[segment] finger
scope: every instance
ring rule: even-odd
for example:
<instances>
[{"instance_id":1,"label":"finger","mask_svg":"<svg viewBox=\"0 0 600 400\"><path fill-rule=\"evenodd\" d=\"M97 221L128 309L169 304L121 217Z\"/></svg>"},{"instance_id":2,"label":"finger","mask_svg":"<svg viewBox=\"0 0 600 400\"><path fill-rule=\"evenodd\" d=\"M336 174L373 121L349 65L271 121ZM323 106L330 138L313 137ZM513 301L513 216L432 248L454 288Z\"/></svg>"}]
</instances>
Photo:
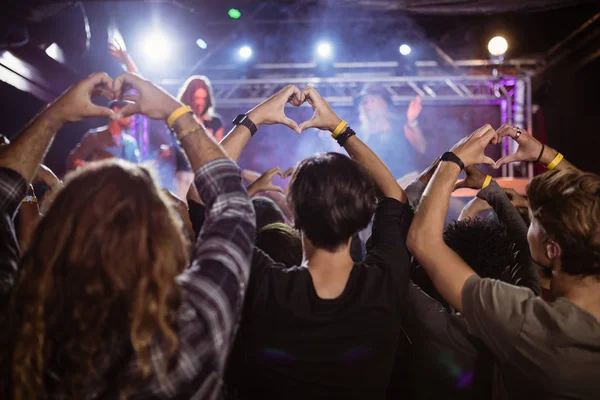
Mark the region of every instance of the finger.
<instances>
[{"instance_id":1,"label":"finger","mask_svg":"<svg viewBox=\"0 0 600 400\"><path fill-rule=\"evenodd\" d=\"M288 127L293 130L298 134L300 134L302 131L296 122L291 119L287 117L285 117L280 123Z\"/></svg>"},{"instance_id":2,"label":"finger","mask_svg":"<svg viewBox=\"0 0 600 400\"><path fill-rule=\"evenodd\" d=\"M269 185L263 190L268 191L273 191L278 192L284 194L285 194L285 191L280 187L276 185Z\"/></svg>"},{"instance_id":3,"label":"finger","mask_svg":"<svg viewBox=\"0 0 600 400\"><path fill-rule=\"evenodd\" d=\"M300 124L299 128L300 132L302 132L308 129L309 129L313 128L317 126L317 122L315 118L311 118L311 119Z\"/></svg>"},{"instance_id":4,"label":"finger","mask_svg":"<svg viewBox=\"0 0 600 400\"><path fill-rule=\"evenodd\" d=\"M119 109L115 114L115 119L119 119L132 115L140 113L140 111L138 103L134 103L132 104L128 104Z\"/></svg>"},{"instance_id":5,"label":"finger","mask_svg":"<svg viewBox=\"0 0 600 400\"><path fill-rule=\"evenodd\" d=\"M107 89L102 88L98 88L92 91L92 96L101 96L106 98L109 100L114 100L116 96L115 95L112 91Z\"/></svg>"},{"instance_id":6,"label":"finger","mask_svg":"<svg viewBox=\"0 0 600 400\"><path fill-rule=\"evenodd\" d=\"M517 161L518 161L518 158L515 153L502 158L497 161L496 160L495 167L496 169L499 168L504 165L507 164Z\"/></svg>"},{"instance_id":7,"label":"finger","mask_svg":"<svg viewBox=\"0 0 600 400\"><path fill-rule=\"evenodd\" d=\"M481 137L484 143L488 144L492 142L493 140L497 140L498 136L496 132L490 125L486 125L487 129L483 133Z\"/></svg>"},{"instance_id":8,"label":"finger","mask_svg":"<svg viewBox=\"0 0 600 400\"><path fill-rule=\"evenodd\" d=\"M96 105L92 104L89 108L88 115L85 116L90 117L104 117L112 119L117 119L113 110L109 109L109 108Z\"/></svg>"},{"instance_id":9,"label":"finger","mask_svg":"<svg viewBox=\"0 0 600 400\"><path fill-rule=\"evenodd\" d=\"M135 102L139 101L140 98L139 93L131 93L121 97L122 100Z\"/></svg>"},{"instance_id":10,"label":"finger","mask_svg":"<svg viewBox=\"0 0 600 400\"><path fill-rule=\"evenodd\" d=\"M281 176L283 176L283 172L279 167L275 167L269 170L268 170L266 174L269 180L269 181L277 174L279 174Z\"/></svg>"},{"instance_id":11,"label":"finger","mask_svg":"<svg viewBox=\"0 0 600 400\"><path fill-rule=\"evenodd\" d=\"M294 174L295 168L293 167L291 167L285 171L283 178L286 178Z\"/></svg>"},{"instance_id":12,"label":"finger","mask_svg":"<svg viewBox=\"0 0 600 400\"><path fill-rule=\"evenodd\" d=\"M503 138L504 137L509 136L512 138L516 137L517 133L516 129L511 125L505 124L504 124L497 130L497 134L499 138Z\"/></svg>"},{"instance_id":13,"label":"finger","mask_svg":"<svg viewBox=\"0 0 600 400\"><path fill-rule=\"evenodd\" d=\"M474 132L474 136L478 137L482 137L488 133L490 131L494 131L490 124L485 124L485 125L478 129Z\"/></svg>"},{"instance_id":14,"label":"finger","mask_svg":"<svg viewBox=\"0 0 600 400\"><path fill-rule=\"evenodd\" d=\"M90 75L85 80L89 87L93 88L97 86L103 86L110 89L113 85L113 81L106 73L102 72L98 72Z\"/></svg>"}]
</instances>

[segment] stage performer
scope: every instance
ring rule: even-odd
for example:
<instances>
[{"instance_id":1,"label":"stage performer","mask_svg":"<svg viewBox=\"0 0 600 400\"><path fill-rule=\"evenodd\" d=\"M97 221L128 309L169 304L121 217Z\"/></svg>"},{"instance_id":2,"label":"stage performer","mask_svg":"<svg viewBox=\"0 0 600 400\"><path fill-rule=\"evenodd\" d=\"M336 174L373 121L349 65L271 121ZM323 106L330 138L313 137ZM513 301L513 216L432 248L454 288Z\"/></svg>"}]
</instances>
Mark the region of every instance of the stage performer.
<instances>
[{"instance_id":1,"label":"stage performer","mask_svg":"<svg viewBox=\"0 0 600 400\"><path fill-rule=\"evenodd\" d=\"M108 125L93 129L86 133L79 144L72 150L67 159L67 170L71 170L84 165L90 162L110 158L120 158L132 162L140 162L140 153L135 138L126 132L131 127L134 116L130 116L117 120L111 121ZM110 102L109 106L113 111L117 111L130 102L118 100Z\"/></svg>"},{"instance_id":2,"label":"stage performer","mask_svg":"<svg viewBox=\"0 0 600 400\"><path fill-rule=\"evenodd\" d=\"M431 158L428 153L431 149L418 124L418 118L422 109L421 99L418 95L409 105L405 118L394 114L391 109L392 101L389 95L382 87L369 85L356 97L354 103L359 115L362 133L366 143L375 151L397 179L405 186L417 172L429 165Z\"/></svg>"},{"instance_id":3,"label":"stage performer","mask_svg":"<svg viewBox=\"0 0 600 400\"><path fill-rule=\"evenodd\" d=\"M222 121L215 112L215 101L211 83L207 77L197 75L189 77L180 90L178 97L183 104L190 106L193 110L195 115L200 122L202 122L208 132L212 134L219 143L224 138L224 129Z\"/></svg>"}]
</instances>

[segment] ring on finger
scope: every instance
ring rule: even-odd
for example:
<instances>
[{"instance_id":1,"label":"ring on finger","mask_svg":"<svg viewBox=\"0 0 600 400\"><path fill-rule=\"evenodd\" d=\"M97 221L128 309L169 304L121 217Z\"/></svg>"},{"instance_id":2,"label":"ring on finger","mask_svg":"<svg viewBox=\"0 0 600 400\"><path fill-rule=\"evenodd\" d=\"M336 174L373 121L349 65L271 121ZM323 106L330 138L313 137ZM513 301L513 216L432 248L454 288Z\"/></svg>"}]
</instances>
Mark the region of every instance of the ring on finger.
<instances>
[{"instance_id":1,"label":"ring on finger","mask_svg":"<svg viewBox=\"0 0 600 400\"><path fill-rule=\"evenodd\" d=\"M516 135L515 139L517 139L521 136L522 132L520 128L519 127L515 127L517 131L517 135Z\"/></svg>"}]
</instances>

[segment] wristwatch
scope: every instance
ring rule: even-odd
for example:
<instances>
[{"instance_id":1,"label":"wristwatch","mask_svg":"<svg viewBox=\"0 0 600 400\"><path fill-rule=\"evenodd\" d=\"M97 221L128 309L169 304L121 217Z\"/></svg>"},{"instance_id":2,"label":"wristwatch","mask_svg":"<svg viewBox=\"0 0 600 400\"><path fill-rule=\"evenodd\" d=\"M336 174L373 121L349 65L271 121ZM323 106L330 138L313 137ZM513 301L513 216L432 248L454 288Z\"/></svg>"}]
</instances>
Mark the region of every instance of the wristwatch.
<instances>
[{"instance_id":1,"label":"wristwatch","mask_svg":"<svg viewBox=\"0 0 600 400\"><path fill-rule=\"evenodd\" d=\"M452 162L456 164L460 167L461 170L464 170L465 167L463 161L457 156L452 152L446 152L441 156L440 160L443 161L448 161Z\"/></svg>"},{"instance_id":2,"label":"wristwatch","mask_svg":"<svg viewBox=\"0 0 600 400\"><path fill-rule=\"evenodd\" d=\"M255 124L252 120L250 120L247 114L240 114L234 119L232 123L237 126L238 125L242 125L246 127L250 130L251 136L252 136L256 133L257 129L257 128Z\"/></svg>"}]
</instances>

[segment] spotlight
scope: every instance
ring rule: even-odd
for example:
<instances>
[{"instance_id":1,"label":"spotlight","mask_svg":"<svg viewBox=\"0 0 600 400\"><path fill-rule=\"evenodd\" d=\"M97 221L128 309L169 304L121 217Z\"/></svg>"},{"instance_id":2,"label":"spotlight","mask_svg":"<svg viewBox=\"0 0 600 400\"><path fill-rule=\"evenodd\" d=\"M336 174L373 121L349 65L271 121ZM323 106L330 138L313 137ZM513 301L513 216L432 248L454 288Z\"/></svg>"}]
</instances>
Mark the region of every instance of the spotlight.
<instances>
[{"instance_id":1,"label":"spotlight","mask_svg":"<svg viewBox=\"0 0 600 400\"><path fill-rule=\"evenodd\" d=\"M496 36L489 41L488 46L488 50L491 55L497 57L503 56L506 52L508 48L508 44L505 38L501 36Z\"/></svg>"},{"instance_id":2,"label":"spotlight","mask_svg":"<svg viewBox=\"0 0 600 400\"><path fill-rule=\"evenodd\" d=\"M399 48L399 51L401 55L406 56L410 54L412 49L411 48L410 46L406 44L402 44Z\"/></svg>"},{"instance_id":3,"label":"spotlight","mask_svg":"<svg viewBox=\"0 0 600 400\"><path fill-rule=\"evenodd\" d=\"M199 48L204 49L208 48L207 47L207 42L200 38L198 40L197 38L196 44L197 44Z\"/></svg>"},{"instance_id":4,"label":"spotlight","mask_svg":"<svg viewBox=\"0 0 600 400\"><path fill-rule=\"evenodd\" d=\"M163 60L169 57L171 52L171 47L169 41L166 37L162 35L157 33L153 33L145 39L143 45L143 49L144 53L149 60L155 62L162 59Z\"/></svg>"},{"instance_id":5,"label":"spotlight","mask_svg":"<svg viewBox=\"0 0 600 400\"><path fill-rule=\"evenodd\" d=\"M47 47L45 51L48 56L56 61L61 63L65 63L65 55L63 49L56 43L52 43L51 45Z\"/></svg>"},{"instance_id":6,"label":"spotlight","mask_svg":"<svg viewBox=\"0 0 600 400\"><path fill-rule=\"evenodd\" d=\"M244 46L240 48L238 52L240 58L244 60L248 60L252 55L253 53L252 49L248 46Z\"/></svg>"},{"instance_id":7,"label":"spotlight","mask_svg":"<svg viewBox=\"0 0 600 400\"><path fill-rule=\"evenodd\" d=\"M320 58L326 59L331 57L332 53L332 47L330 43L324 42L322 42L317 45L317 53Z\"/></svg>"}]
</instances>

